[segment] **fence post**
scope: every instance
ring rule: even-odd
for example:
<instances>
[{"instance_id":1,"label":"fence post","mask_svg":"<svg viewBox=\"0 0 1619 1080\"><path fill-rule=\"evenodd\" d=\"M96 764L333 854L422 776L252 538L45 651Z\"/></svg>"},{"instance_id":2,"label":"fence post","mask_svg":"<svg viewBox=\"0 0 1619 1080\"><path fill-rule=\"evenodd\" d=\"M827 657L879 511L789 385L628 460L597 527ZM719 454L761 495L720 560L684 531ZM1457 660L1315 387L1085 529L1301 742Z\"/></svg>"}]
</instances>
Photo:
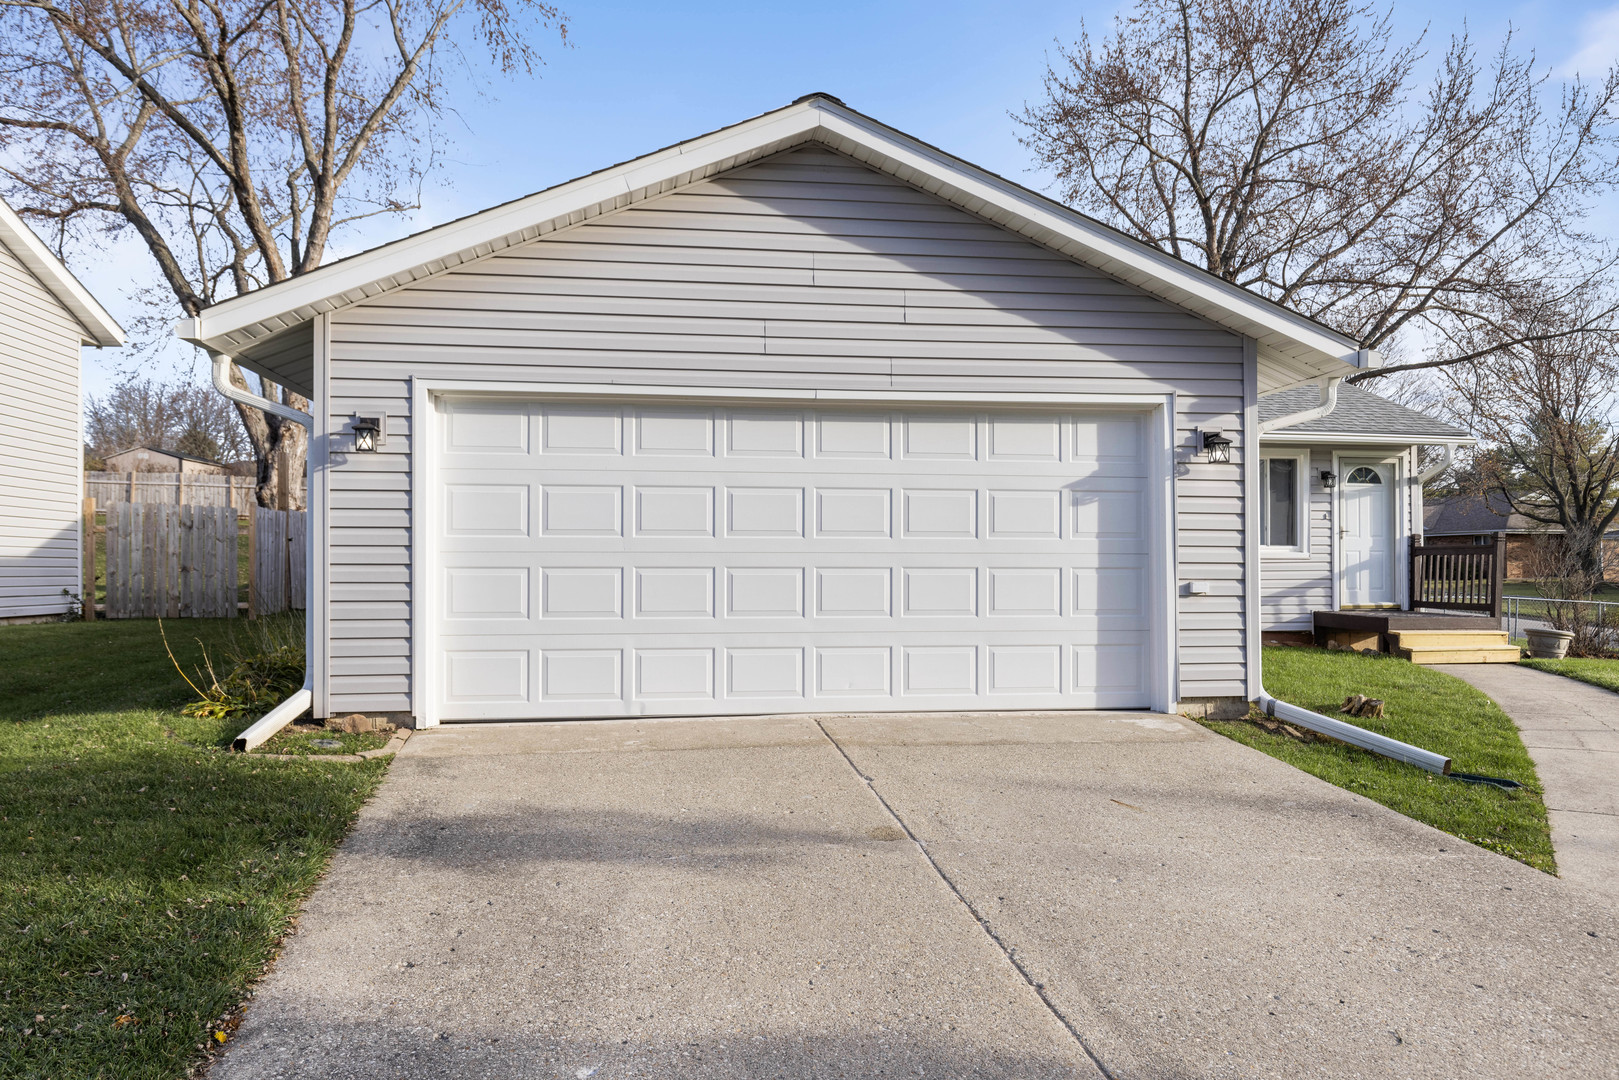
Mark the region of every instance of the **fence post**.
<instances>
[{"instance_id":1,"label":"fence post","mask_svg":"<svg viewBox=\"0 0 1619 1080\"><path fill-rule=\"evenodd\" d=\"M284 508L281 512L284 523L282 531L281 557L282 569L282 587L283 591L282 610L290 610L293 598L292 577L292 556L291 552L293 532L292 525L292 511Z\"/></svg>"},{"instance_id":2,"label":"fence post","mask_svg":"<svg viewBox=\"0 0 1619 1080\"><path fill-rule=\"evenodd\" d=\"M277 452L276 459L276 509L282 511L290 510L289 478L290 464L287 452L283 449Z\"/></svg>"},{"instance_id":3,"label":"fence post","mask_svg":"<svg viewBox=\"0 0 1619 1080\"><path fill-rule=\"evenodd\" d=\"M248 619L256 619L258 610L259 570L257 552L257 526L258 508L250 503L247 516L249 588L248 595Z\"/></svg>"},{"instance_id":4,"label":"fence post","mask_svg":"<svg viewBox=\"0 0 1619 1080\"><path fill-rule=\"evenodd\" d=\"M1507 539L1505 532L1497 532L1495 542L1494 563L1491 586L1492 590L1491 605L1491 616L1499 622L1502 614L1504 587L1506 577Z\"/></svg>"},{"instance_id":5,"label":"fence post","mask_svg":"<svg viewBox=\"0 0 1619 1080\"><path fill-rule=\"evenodd\" d=\"M135 496L135 471L130 471L127 476L128 488L128 502L133 503L136 501Z\"/></svg>"},{"instance_id":6,"label":"fence post","mask_svg":"<svg viewBox=\"0 0 1619 1080\"><path fill-rule=\"evenodd\" d=\"M82 527L83 569L81 587L81 616L86 621L95 621L95 589L96 575L95 564L96 542L95 537L96 523L96 499L87 496L82 503Z\"/></svg>"},{"instance_id":7,"label":"fence post","mask_svg":"<svg viewBox=\"0 0 1619 1080\"><path fill-rule=\"evenodd\" d=\"M185 505L185 477L184 468L182 463L179 470L176 474L177 480L177 490L176 505Z\"/></svg>"}]
</instances>

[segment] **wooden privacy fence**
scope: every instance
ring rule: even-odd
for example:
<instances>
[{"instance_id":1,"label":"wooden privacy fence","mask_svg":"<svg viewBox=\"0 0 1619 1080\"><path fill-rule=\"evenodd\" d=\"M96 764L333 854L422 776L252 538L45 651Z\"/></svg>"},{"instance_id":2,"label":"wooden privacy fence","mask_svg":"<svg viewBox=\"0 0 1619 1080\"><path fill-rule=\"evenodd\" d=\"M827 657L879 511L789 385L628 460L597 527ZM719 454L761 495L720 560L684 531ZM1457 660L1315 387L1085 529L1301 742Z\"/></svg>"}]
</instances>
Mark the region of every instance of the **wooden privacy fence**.
<instances>
[{"instance_id":1,"label":"wooden privacy fence","mask_svg":"<svg viewBox=\"0 0 1619 1080\"><path fill-rule=\"evenodd\" d=\"M306 605L306 553L307 512L298 511L279 511L255 507L253 512L249 555L250 575L249 615L271 614L291 609L304 609Z\"/></svg>"},{"instance_id":2,"label":"wooden privacy fence","mask_svg":"<svg viewBox=\"0 0 1619 1080\"><path fill-rule=\"evenodd\" d=\"M237 609L238 520L233 508L122 503L106 508L106 617L111 619L145 617L233 617Z\"/></svg>"},{"instance_id":3,"label":"wooden privacy fence","mask_svg":"<svg viewBox=\"0 0 1619 1080\"><path fill-rule=\"evenodd\" d=\"M105 526L97 526L96 500L86 499L83 507L85 540L84 618L95 618L96 562L98 540L105 555L105 617L111 619L150 617L235 617L244 605L250 617L306 607L307 512L257 509L240 522L234 507L180 506L121 502L105 506ZM240 604L238 592L242 568L241 538L246 531L247 604Z\"/></svg>"},{"instance_id":4,"label":"wooden privacy fence","mask_svg":"<svg viewBox=\"0 0 1619 1080\"><path fill-rule=\"evenodd\" d=\"M255 477L167 472L121 472L85 471L85 496L97 499L98 504L137 503L180 506L234 507L242 517L255 504L254 491L256 483Z\"/></svg>"},{"instance_id":5,"label":"wooden privacy fence","mask_svg":"<svg viewBox=\"0 0 1619 1080\"><path fill-rule=\"evenodd\" d=\"M1495 544L1414 544L1411 548L1410 573L1411 607L1485 613L1496 619L1501 618L1504 587L1506 559L1505 536L1498 534Z\"/></svg>"}]
</instances>

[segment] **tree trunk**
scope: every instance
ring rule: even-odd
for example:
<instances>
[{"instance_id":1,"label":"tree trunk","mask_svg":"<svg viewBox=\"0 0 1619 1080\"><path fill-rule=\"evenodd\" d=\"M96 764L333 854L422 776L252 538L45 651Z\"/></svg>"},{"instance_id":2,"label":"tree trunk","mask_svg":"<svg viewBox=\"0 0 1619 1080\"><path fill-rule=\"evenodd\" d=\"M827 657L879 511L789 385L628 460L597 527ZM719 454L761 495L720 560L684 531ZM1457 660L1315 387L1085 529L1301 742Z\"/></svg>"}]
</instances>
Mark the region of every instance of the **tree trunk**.
<instances>
[{"instance_id":1,"label":"tree trunk","mask_svg":"<svg viewBox=\"0 0 1619 1080\"><path fill-rule=\"evenodd\" d=\"M306 487L304 482L307 456L307 431L302 425L270 415L259 409L237 403L236 407L252 446L256 465L255 498L260 507L275 508L278 485L277 471L284 454L291 475L287 478L291 504L286 509L306 509ZM261 396L307 412L310 406L308 399L267 380L261 380ZM242 390L251 390L240 369L233 363L230 370L231 383Z\"/></svg>"}]
</instances>

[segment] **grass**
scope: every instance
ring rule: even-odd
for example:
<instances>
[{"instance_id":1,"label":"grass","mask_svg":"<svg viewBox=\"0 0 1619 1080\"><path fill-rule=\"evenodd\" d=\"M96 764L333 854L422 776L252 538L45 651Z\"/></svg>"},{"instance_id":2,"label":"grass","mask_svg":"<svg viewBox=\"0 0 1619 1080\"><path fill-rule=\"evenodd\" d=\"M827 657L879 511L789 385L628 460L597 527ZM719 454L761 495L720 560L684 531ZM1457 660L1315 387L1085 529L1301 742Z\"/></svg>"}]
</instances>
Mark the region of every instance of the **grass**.
<instances>
[{"instance_id":1,"label":"grass","mask_svg":"<svg viewBox=\"0 0 1619 1080\"><path fill-rule=\"evenodd\" d=\"M1303 648L1264 648L1264 676L1267 689L1279 698L1331 717L1350 694L1360 693L1386 701L1386 717L1381 719L1342 718L1374 731L1452 757L1454 771L1514 779L1526 787L1514 792L1445 778L1343 744L1321 741L1302 742L1286 735L1271 733L1249 721L1207 722L1211 729L1287 762L1318 777L1458 837L1550 873L1556 873L1553 852L1539 777L1513 723L1488 697L1459 679L1398 659Z\"/></svg>"},{"instance_id":2,"label":"grass","mask_svg":"<svg viewBox=\"0 0 1619 1080\"><path fill-rule=\"evenodd\" d=\"M1619 660L1594 658L1566 658L1562 659L1526 659L1519 662L1525 666L1575 679L1615 692L1619 692Z\"/></svg>"},{"instance_id":3,"label":"grass","mask_svg":"<svg viewBox=\"0 0 1619 1080\"><path fill-rule=\"evenodd\" d=\"M356 814L384 775L386 759L354 764L267 760L225 751L243 721L193 719L177 711L191 694L165 655L155 621L0 626L0 1077L175 1078L186 1074L265 965ZM198 637L216 651L233 629L229 620L166 623L177 658L189 669L201 660Z\"/></svg>"}]
</instances>

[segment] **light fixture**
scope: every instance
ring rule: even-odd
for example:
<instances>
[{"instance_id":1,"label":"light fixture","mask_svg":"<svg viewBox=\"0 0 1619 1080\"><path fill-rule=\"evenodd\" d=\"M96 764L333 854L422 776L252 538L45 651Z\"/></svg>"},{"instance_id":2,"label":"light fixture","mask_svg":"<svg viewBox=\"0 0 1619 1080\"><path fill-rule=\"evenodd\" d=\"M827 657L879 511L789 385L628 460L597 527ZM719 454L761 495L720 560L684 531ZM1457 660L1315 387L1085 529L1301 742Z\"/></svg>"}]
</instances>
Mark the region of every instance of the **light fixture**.
<instances>
[{"instance_id":1,"label":"light fixture","mask_svg":"<svg viewBox=\"0 0 1619 1080\"><path fill-rule=\"evenodd\" d=\"M1337 475L1332 470L1321 470L1320 475L1321 486L1324 490L1331 491L1335 486Z\"/></svg>"},{"instance_id":2,"label":"light fixture","mask_svg":"<svg viewBox=\"0 0 1619 1080\"><path fill-rule=\"evenodd\" d=\"M363 417L356 415L352 418L351 428L354 438L354 452L375 452L378 446L386 443L382 417Z\"/></svg>"},{"instance_id":3,"label":"light fixture","mask_svg":"<svg viewBox=\"0 0 1619 1080\"><path fill-rule=\"evenodd\" d=\"M1231 458L1230 449L1233 441L1226 437L1218 430L1200 430L1202 452L1207 454L1209 462L1222 464L1230 462Z\"/></svg>"}]
</instances>

